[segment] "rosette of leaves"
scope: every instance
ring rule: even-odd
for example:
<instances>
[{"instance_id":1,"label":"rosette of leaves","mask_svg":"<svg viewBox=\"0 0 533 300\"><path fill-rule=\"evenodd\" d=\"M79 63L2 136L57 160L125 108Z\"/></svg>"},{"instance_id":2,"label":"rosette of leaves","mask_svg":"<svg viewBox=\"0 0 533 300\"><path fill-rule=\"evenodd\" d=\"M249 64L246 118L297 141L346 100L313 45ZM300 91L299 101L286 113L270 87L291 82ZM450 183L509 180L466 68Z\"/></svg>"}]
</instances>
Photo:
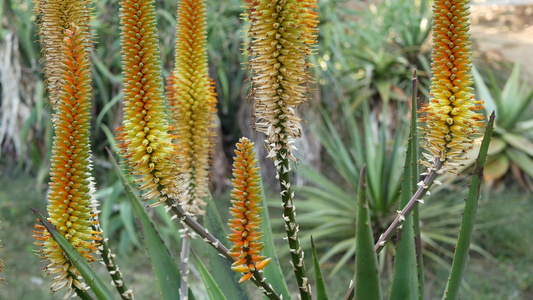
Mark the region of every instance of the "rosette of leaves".
<instances>
[{"instance_id":1,"label":"rosette of leaves","mask_svg":"<svg viewBox=\"0 0 533 300\"><path fill-rule=\"evenodd\" d=\"M484 177L487 182L494 182L504 178L510 172L523 188L533 189L533 116L528 108L533 100L533 88L529 88L527 84L521 81L520 74L520 65L516 63L502 90L491 72L488 72L489 81L487 83L475 68L473 73L476 86L481 98L485 101L486 114L492 111L496 111L496 126L494 130L494 136L489 149L489 156L484 173Z\"/></svg>"}]
</instances>

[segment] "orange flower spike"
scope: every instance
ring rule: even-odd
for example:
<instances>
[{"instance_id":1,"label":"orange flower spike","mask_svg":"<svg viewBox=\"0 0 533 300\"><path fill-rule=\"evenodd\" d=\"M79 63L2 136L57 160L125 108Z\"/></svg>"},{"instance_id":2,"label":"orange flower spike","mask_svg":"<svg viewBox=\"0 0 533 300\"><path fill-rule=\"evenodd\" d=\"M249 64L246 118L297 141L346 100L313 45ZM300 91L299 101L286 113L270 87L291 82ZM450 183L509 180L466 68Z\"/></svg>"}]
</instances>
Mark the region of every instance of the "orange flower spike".
<instances>
[{"instance_id":1,"label":"orange flower spike","mask_svg":"<svg viewBox=\"0 0 533 300\"><path fill-rule=\"evenodd\" d=\"M62 75L59 84L61 92L59 96L53 121L55 134L52 151L48 205L49 220L80 254L90 261L95 261L93 256L97 251L98 242L101 238L99 232L93 230L93 224L97 223L96 206L96 199L94 195L94 184L91 174L90 145L90 127L92 90L90 72L91 66L85 53L87 47L83 32L73 24L71 28L66 30L66 36L62 44L63 50ZM50 261L47 267L48 273L56 275L51 290L55 292L67 286L68 290L66 297L72 292L72 284L81 289L87 288L77 280L79 273L66 257L62 250L42 225L36 225L35 238L40 242L42 257Z\"/></svg>"},{"instance_id":2,"label":"orange flower spike","mask_svg":"<svg viewBox=\"0 0 533 300\"><path fill-rule=\"evenodd\" d=\"M121 0L120 5L120 13L123 77L124 107L124 121L117 138L123 151L123 156L132 173L139 176L140 189L146 190L143 199L150 200L157 198L163 194L173 193L173 183L172 170L174 166L173 155L174 149L171 143L171 137L168 133L169 128L166 115L161 76L160 57L156 28L154 0ZM156 204L164 202L165 198L161 197Z\"/></svg>"},{"instance_id":3,"label":"orange flower spike","mask_svg":"<svg viewBox=\"0 0 533 300\"><path fill-rule=\"evenodd\" d=\"M233 180L232 178L233 189L231 193L232 205L230 212L233 218L228 223L231 229L232 233L228 235L228 240L234 244L229 254L237 259L232 266L232 270L246 274L238 281L243 282L251 278L254 272L262 269L270 263L270 258L266 259L258 253L265 247L261 241L262 235L260 228L261 221L260 212L261 193L259 169L253 148L254 144L246 138L241 138L237 145L236 154L233 165Z\"/></svg>"},{"instance_id":4,"label":"orange flower spike","mask_svg":"<svg viewBox=\"0 0 533 300\"><path fill-rule=\"evenodd\" d=\"M253 121L256 130L267 134L267 142L271 151L268 156L273 158L281 149L285 149L289 158L295 160L292 154L293 147L291 139L301 136L300 118L296 115L296 111L300 105L306 102L307 82L309 78L309 64L306 59L312 53L317 37L318 16L316 10L316 0L283 0L279 1L265 0L245 0L248 9L244 16L250 23L247 35L252 39L247 49L251 57L249 64L252 71L252 90L251 94L255 102Z\"/></svg>"},{"instance_id":5,"label":"orange flower spike","mask_svg":"<svg viewBox=\"0 0 533 300\"><path fill-rule=\"evenodd\" d=\"M469 10L469 0L436 0L433 5L433 27L432 74L430 92L431 98L428 104L425 104L419 112L425 114L419 119L424 125L423 132L426 138L425 146L435 158L439 158L442 162L457 160L457 156L471 148L473 141L471 136L476 133L476 127L483 125L481 121L483 117L475 112L481 108L481 101L475 101L472 88L473 80L471 73L472 64L471 53Z\"/></svg>"},{"instance_id":6,"label":"orange flower spike","mask_svg":"<svg viewBox=\"0 0 533 300\"><path fill-rule=\"evenodd\" d=\"M52 103L56 103L61 92L59 84L62 74L62 45L65 31L72 24L78 26L83 33L88 47L92 44L90 28L92 0L36 0L35 13L40 16L38 23L40 31L44 63L44 71L48 89L50 94L49 101ZM90 61L90 56L89 47L85 50L87 54L87 60Z\"/></svg>"},{"instance_id":7,"label":"orange flower spike","mask_svg":"<svg viewBox=\"0 0 533 300\"><path fill-rule=\"evenodd\" d=\"M207 196L209 188L209 177L210 159L214 141L214 132L217 102L213 83L208 76L208 64L206 42L207 37L206 24L206 7L205 0L181 0L178 5L177 16L177 29L175 70L167 80L167 99L172 118L171 123L174 127L174 132L177 137L175 142L179 150L179 172L182 176L185 192L179 201L186 211L196 214L204 214L202 209L205 204L202 198Z\"/></svg>"}]
</instances>

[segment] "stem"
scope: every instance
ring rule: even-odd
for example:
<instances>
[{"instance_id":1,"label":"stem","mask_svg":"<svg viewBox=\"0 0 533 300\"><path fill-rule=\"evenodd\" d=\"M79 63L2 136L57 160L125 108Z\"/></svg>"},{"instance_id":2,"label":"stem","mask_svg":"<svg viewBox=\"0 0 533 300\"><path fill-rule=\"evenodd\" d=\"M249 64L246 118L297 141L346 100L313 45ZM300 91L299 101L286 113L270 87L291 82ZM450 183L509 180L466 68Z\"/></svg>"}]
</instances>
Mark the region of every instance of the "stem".
<instances>
[{"instance_id":1,"label":"stem","mask_svg":"<svg viewBox=\"0 0 533 300\"><path fill-rule=\"evenodd\" d=\"M283 218L285 222L285 227L287 234L291 258L291 262L297 281L300 294L302 300L306 300L311 299L309 285L303 258L304 256L298 237L298 226L295 221L295 209L293 203L293 193L290 182L290 163L287 149L289 146L282 142L282 146L276 155L276 159L279 179L280 183L283 212Z\"/></svg>"},{"instance_id":2,"label":"stem","mask_svg":"<svg viewBox=\"0 0 533 300\"><path fill-rule=\"evenodd\" d=\"M417 190L413 196L409 201L405 207L398 214L394 220L384 233L380 236L374 248L378 255L382 249L400 224L411 212L418 203L421 198L425 195L427 191L434 181L437 175L437 171L439 171L443 164L437 157L432 167L429 170L428 174L424 180L420 182Z\"/></svg>"},{"instance_id":3,"label":"stem","mask_svg":"<svg viewBox=\"0 0 533 300\"><path fill-rule=\"evenodd\" d=\"M376 254L379 254L384 247L386 243L390 238L396 230L405 217L409 215L417 205L419 201L426 193L433 183L439 171L443 164L440 159L436 159L433 165L429 170L428 174L424 180L425 181L420 182L418 189L401 212L397 216L391 224L387 229L384 234L381 235L378 240L374 247ZM353 299L354 293L354 286L355 285L351 284L348 291L343 299Z\"/></svg>"},{"instance_id":4,"label":"stem","mask_svg":"<svg viewBox=\"0 0 533 300\"><path fill-rule=\"evenodd\" d=\"M201 225L187 213L186 213L182 207L178 205L176 200L167 196L165 203L167 205L167 209L170 209L174 215L187 225L191 229L201 237L202 237L205 242L210 245L224 257L233 263L236 259L229 255L229 250L215 237L204 227ZM266 283L264 278L257 271L251 279L256 286L260 287L262 291L269 299L276 300L281 300L270 284Z\"/></svg>"},{"instance_id":5,"label":"stem","mask_svg":"<svg viewBox=\"0 0 533 300\"><path fill-rule=\"evenodd\" d=\"M134 299L133 292L131 289L128 289L124 282L123 278L118 266L115 264L114 259L115 255L111 253L107 243L107 239L102 239L101 256L106 267L112 279L112 285L116 288L120 295L122 300L130 300Z\"/></svg>"},{"instance_id":6,"label":"stem","mask_svg":"<svg viewBox=\"0 0 533 300\"><path fill-rule=\"evenodd\" d=\"M87 291L81 290L75 286L73 285L74 290L79 298L83 300L93 300L93 299Z\"/></svg>"},{"instance_id":7,"label":"stem","mask_svg":"<svg viewBox=\"0 0 533 300\"><path fill-rule=\"evenodd\" d=\"M177 200L167 195L164 195L162 191L165 188L160 183L157 188L162 197L158 199L158 203L151 204L153 205L166 204L165 211L171 211L175 215L170 218L172 219L178 218L202 238L207 243L220 253L220 254L231 262L237 261L236 259L229 255L229 250L215 237L204 227L201 225L194 219L192 214L188 213L179 205ZM266 283L264 278L259 273L254 275L251 279L256 286L260 287L265 296L272 300L282 300L273 289L271 285ZM109 149L107 149L111 158L114 162L114 164L118 166L112 154ZM125 183L127 178L123 177Z\"/></svg>"},{"instance_id":8,"label":"stem","mask_svg":"<svg viewBox=\"0 0 533 300\"><path fill-rule=\"evenodd\" d=\"M182 248L180 257L181 261L180 270L181 275L180 294L180 299L188 299L188 293L187 278L189 271L188 267L188 263L190 255L190 239L189 228L184 224L184 232L182 242Z\"/></svg>"}]
</instances>

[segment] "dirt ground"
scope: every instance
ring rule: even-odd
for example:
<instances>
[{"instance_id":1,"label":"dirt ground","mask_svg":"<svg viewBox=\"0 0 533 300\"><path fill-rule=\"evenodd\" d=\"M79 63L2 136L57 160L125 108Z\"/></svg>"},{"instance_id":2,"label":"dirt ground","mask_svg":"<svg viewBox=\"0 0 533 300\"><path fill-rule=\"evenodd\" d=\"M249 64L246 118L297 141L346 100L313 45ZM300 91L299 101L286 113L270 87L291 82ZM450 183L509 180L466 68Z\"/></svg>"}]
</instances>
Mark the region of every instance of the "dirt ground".
<instances>
[{"instance_id":1,"label":"dirt ground","mask_svg":"<svg viewBox=\"0 0 533 300\"><path fill-rule=\"evenodd\" d=\"M471 8L472 25L471 31L474 42L474 47L483 52L487 52L487 58L495 60L506 60L512 62L521 62L522 68L523 78L533 83L533 0L523 1L507 1L503 0L497 2L491 1L477 2L475 1Z\"/></svg>"}]
</instances>

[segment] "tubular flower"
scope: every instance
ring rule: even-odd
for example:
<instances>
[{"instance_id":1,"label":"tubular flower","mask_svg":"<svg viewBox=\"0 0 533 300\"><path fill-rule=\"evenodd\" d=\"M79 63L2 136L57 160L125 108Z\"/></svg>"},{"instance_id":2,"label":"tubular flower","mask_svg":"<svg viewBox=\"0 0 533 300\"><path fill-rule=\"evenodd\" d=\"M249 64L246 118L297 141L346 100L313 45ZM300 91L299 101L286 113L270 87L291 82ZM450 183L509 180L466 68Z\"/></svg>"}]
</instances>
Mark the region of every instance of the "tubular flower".
<instances>
[{"instance_id":1,"label":"tubular flower","mask_svg":"<svg viewBox=\"0 0 533 300\"><path fill-rule=\"evenodd\" d=\"M209 189L209 172L211 151L212 151L216 112L216 100L213 83L208 76L207 54L206 47L206 8L205 1L191 0L181 0L179 4L177 14L178 15L175 70L167 80L167 99L172 117L172 124L175 130L176 137L175 141L179 151L178 159L179 163L178 172L182 176L185 192L180 198L180 203L186 211L196 214L203 214L202 208L205 204L202 199L206 196Z\"/></svg>"},{"instance_id":2,"label":"tubular flower","mask_svg":"<svg viewBox=\"0 0 533 300\"><path fill-rule=\"evenodd\" d=\"M420 120L426 126L422 129L426 139L425 147L430 151L431 155L443 161L451 161L456 160L457 156L471 148L472 140L470 136L476 132L476 126L481 126L483 117L474 111L480 109L482 101L474 101L472 85L473 81L471 73L472 64L471 55L471 46L469 30L470 25L469 18L469 0L435 0L433 7L434 18L433 25L432 74L430 91L431 99L419 112L426 114Z\"/></svg>"},{"instance_id":3,"label":"tubular flower","mask_svg":"<svg viewBox=\"0 0 533 300\"><path fill-rule=\"evenodd\" d=\"M235 151L236 155L234 158L233 169L233 177L232 181L233 187L231 194L232 202L232 206L230 212L233 218L228 223L231 229L232 233L228 235L228 240L234 244L229 254L237 259L232 266L232 270L246 274L238 282L243 282L251 278L254 272L261 270L269 264L271 260L270 258L266 259L260 253L264 246L260 241L262 237L262 233L260 229L261 220L260 213L261 191L259 170L253 147L255 145L246 138L241 138Z\"/></svg>"},{"instance_id":4,"label":"tubular flower","mask_svg":"<svg viewBox=\"0 0 533 300\"><path fill-rule=\"evenodd\" d=\"M161 76L160 55L156 30L155 13L153 0L121 0L120 5L121 42L122 50L124 109L124 117L123 126L118 129L119 133L118 138L123 156L132 173L139 176L140 188L146 191L143 196L145 200L155 199L164 194L172 193L173 175L174 162L172 157L174 149L171 143L171 137L168 133L169 128L165 108ZM156 205L165 201L165 197L160 197Z\"/></svg>"},{"instance_id":5,"label":"tubular flower","mask_svg":"<svg viewBox=\"0 0 533 300\"><path fill-rule=\"evenodd\" d=\"M62 74L62 44L65 30L73 23L83 31L88 46L92 44L91 39L90 25L92 0L36 0L35 13L41 16L39 22L41 40L45 65L44 71L50 96L50 102L55 104L61 92L59 85ZM85 51L87 54L87 61L90 61L89 47Z\"/></svg>"},{"instance_id":6,"label":"tubular flower","mask_svg":"<svg viewBox=\"0 0 533 300\"><path fill-rule=\"evenodd\" d=\"M309 76L309 64L306 60L307 56L311 54L313 46L316 42L318 21L316 11L316 0L244 0L248 4L245 16L251 23L247 33L251 39L248 49L250 56L250 67L252 71L252 96L255 101L253 121L255 129L266 134L270 150L269 157L274 157L281 149L285 149L288 157L294 160L292 153L291 139L301 136L300 118L295 113L299 105L306 102L307 83Z\"/></svg>"},{"instance_id":7,"label":"tubular flower","mask_svg":"<svg viewBox=\"0 0 533 300\"><path fill-rule=\"evenodd\" d=\"M48 197L48 219L79 253L89 261L95 261L93 254L97 253L98 242L101 238L100 232L93 230L93 225L97 223L96 199L94 195L94 184L91 174L90 149L90 116L92 92L91 88L90 65L85 54L86 48L83 33L73 24L71 28L66 30L63 45L62 77L59 86L61 91L56 106L56 111L53 119L55 134L52 151L49 192ZM36 229L34 237L40 242L36 244L42 247L40 251L43 258L48 259L49 263L46 268L50 274L56 275L51 289L53 293L65 287L68 287L67 298L74 286L80 289L85 289L84 284L78 281L79 273L55 241L42 225L35 225Z\"/></svg>"}]
</instances>

